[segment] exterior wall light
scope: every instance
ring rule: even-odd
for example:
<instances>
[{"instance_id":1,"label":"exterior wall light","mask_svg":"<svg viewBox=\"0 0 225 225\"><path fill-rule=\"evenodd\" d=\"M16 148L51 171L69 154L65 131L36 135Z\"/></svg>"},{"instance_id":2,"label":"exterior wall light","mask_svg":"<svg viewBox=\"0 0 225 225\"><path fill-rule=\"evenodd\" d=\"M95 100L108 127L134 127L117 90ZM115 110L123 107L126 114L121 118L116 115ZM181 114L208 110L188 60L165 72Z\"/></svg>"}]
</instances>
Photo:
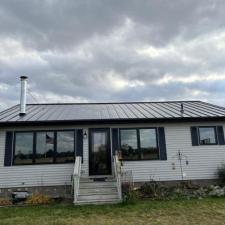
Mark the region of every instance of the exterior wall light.
<instances>
[{"instance_id":1,"label":"exterior wall light","mask_svg":"<svg viewBox=\"0 0 225 225\"><path fill-rule=\"evenodd\" d=\"M86 139L87 139L87 134L86 129L83 134L83 138Z\"/></svg>"}]
</instances>

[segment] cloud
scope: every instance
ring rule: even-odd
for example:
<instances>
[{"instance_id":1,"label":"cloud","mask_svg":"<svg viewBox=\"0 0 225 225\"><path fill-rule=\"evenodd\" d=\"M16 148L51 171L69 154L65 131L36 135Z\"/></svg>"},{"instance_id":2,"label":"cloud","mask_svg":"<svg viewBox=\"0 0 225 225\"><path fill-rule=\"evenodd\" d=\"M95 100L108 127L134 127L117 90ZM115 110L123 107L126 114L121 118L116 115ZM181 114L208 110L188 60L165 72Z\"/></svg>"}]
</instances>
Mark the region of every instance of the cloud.
<instances>
[{"instance_id":1,"label":"cloud","mask_svg":"<svg viewBox=\"0 0 225 225\"><path fill-rule=\"evenodd\" d=\"M225 104L225 95L224 91L225 79L224 61L225 55L225 26L224 17L225 3L221 0L188 1L182 0L170 2L165 0L153 1L142 1L138 0L124 1L97 1L93 0L77 1L61 1L57 0L33 1L24 0L18 1L11 1L1 0L0 5L0 110L17 103L19 98L19 75L29 75L29 83L28 102L75 102L120 101L163 100L182 100L195 99L204 100L223 105Z\"/></svg>"}]
</instances>

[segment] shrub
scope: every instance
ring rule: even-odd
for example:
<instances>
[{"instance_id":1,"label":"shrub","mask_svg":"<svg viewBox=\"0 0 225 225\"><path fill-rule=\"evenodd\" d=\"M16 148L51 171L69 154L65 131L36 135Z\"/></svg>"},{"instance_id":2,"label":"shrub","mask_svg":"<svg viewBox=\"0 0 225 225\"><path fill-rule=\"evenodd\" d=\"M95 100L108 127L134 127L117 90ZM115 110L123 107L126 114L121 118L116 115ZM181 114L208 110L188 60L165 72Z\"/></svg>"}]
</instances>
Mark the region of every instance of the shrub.
<instances>
[{"instance_id":1,"label":"shrub","mask_svg":"<svg viewBox=\"0 0 225 225\"><path fill-rule=\"evenodd\" d=\"M122 185L122 186L123 202L127 203L125 202L133 203L137 201L140 197L139 190L138 188L134 188L134 186L133 185L129 183L126 183Z\"/></svg>"},{"instance_id":2,"label":"shrub","mask_svg":"<svg viewBox=\"0 0 225 225\"><path fill-rule=\"evenodd\" d=\"M217 173L217 174L222 183L225 183L225 164L223 164L218 168Z\"/></svg>"},{"instance_id":3,"label":"shrub","mask_svg":"<svg viewBox=\"0 0 225 225\"><path fill-rule=\"evenodd\" d=\"M140 188L140 190L142 197L145 197L155 199L167 199L171 193L171 190L173 190L169 187L167 187L158 182L153 180L154 181L147 182L143 184Z\"/></svg>"},{"instance_id":4,"label":"shrub","mask_svg":"<svg viewBox=\"0 0 225 225\"><path fill-rule=\"evenodd\" d=\"M3 206L12 205L12 201L10 199L4 198L0 198L0 206Z\"/></svg>"},{"instance_id":5,"label":"shrub","mask_svg":"<svg viewBox=\"0 0 225 225\"><path fill-rule=\"evenodd\" d=\"M140 196L138 190L130 190L130 191L123 194L123 202L135 203L139 198L140 200Z\"/></svg>"},{"instance_id":6,"label":"shrub","mask_svg":"<svg viewBox=\"0 0 225 225\"><path fill-rule=\"evenodd\" d=\"M177 199L183 199L198 198L202 198L208 195L208 191L209 193L208 189L201 187L194 186L187 183L182 183L176 186L170 187L161 185L160 183L155 181L151 181L142 185L140 189L140 192L143 198L144 197L160 200Z\"/></svg>"},{"instance_id":7,"label":"shrub","mask_svg":"<svg viewBox=\"0 0 225 225\"><path fill-rule=\"evenodd\" d=\"M52 199L49 197L45 195L36 193L34 194L32 194L26 201L27 204L34 204L32 205L41 204L48 204L52 203Z\"/></svg>"}]
</instances>

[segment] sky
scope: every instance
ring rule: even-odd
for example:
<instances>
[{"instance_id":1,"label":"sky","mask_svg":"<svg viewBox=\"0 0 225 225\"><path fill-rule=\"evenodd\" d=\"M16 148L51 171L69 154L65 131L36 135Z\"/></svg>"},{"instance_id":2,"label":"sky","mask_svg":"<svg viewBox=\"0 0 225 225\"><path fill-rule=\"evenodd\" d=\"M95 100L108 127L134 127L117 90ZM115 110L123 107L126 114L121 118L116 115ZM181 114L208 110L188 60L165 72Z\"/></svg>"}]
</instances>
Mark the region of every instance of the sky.
<instances>
[{"instance_id":1,"label":"sky","mask_svg":"<svg viewBox=\"0 0 225 225\"><path fill-rule=\"evenodd\" d=\"M28 103L57 102L104 102L127 101L156 101L179 100L201 100L225 106L225 0L219 0L120 0L31 0L0 0L0 111L19 103L20 89L20 75L28 75Z\"/></svg>"}]
</instances>

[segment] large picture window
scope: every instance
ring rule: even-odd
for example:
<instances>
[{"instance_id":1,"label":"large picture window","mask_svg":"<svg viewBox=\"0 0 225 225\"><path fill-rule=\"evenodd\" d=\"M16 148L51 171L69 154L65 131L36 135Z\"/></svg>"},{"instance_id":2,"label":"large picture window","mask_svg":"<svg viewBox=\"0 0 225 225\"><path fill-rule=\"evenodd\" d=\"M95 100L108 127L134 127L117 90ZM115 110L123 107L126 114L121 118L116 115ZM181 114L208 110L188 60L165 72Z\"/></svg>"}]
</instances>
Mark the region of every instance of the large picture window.
<instances>
[{"instance_id":1,"label":"large picture window","mask_svg":"<svg viewBox=\"0 0 225 225\"><path fill-rule=\"evenodd\" d=\"M122 153L123 160L155 160L159 159L159 150L157 140L156 128L137 128L135 129L120 129L120 145Z\"/></svg>"},{"instance_id":2,"label":"large picture window","mask_svg":"<svg viewBox=\"0 0 225 225\"><path fill-rule=\"evenodd\" d=\"M216 134L216 130L215 127L199 127L199 141L200 145L206 145L217 144Z\"/></svg>"},{"instance_id":3,"label":"large picture window","mask_svg":"<svg viewBox=\"0 0 225 225\"><path fill-rule=\"evenodd\" d=\"M75 130L66 130L64 131L44 131L22 132L15 132L14 157L14 165L40 164L53 163L70 163L74 162L75 158Z\"/></svg>"}]
</instances>

